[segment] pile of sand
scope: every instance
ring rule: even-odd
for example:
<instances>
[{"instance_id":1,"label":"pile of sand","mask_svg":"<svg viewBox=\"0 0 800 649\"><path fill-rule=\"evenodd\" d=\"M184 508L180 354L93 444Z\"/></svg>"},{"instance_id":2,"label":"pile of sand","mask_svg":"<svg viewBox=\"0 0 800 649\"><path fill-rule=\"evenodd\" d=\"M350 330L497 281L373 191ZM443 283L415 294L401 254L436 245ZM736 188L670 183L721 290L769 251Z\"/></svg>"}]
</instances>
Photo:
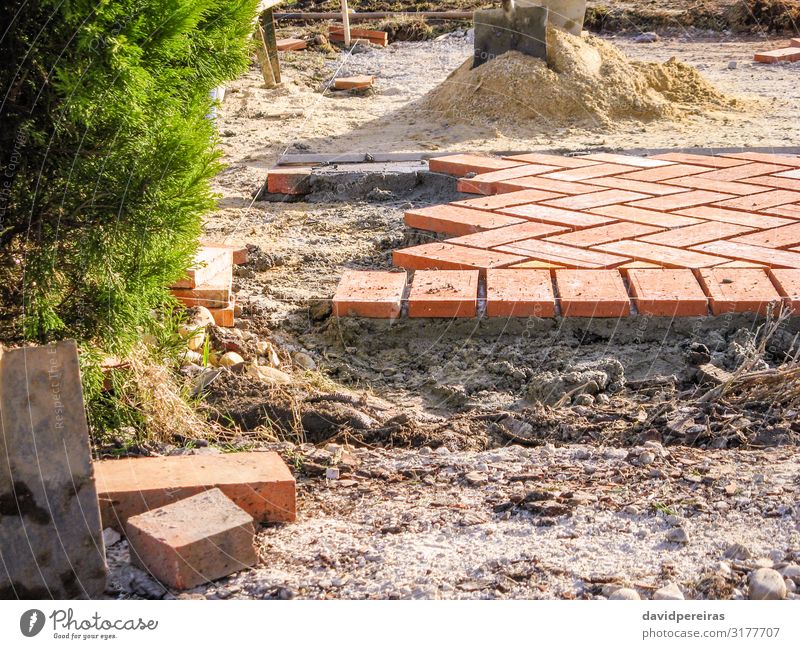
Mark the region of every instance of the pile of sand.
<instances>
[{"instance_id":1,"label":"pile of sand","mask_svg":"<svg viewBox=\"0 0 800 649\"><path fill-rule=\"evenodd\" d=\"M526 122L537 121L567 125L582 123L608 127L616 121L628 120L649 121L657 119L677 120L686 115L712 109L739 109L742 103L717 90L693 68L674 59L663 64L632 61L610 43L592 36L578 37L551 28L548 32L548 62L510 51L474 69L471 58L422 100L422 108L444 115L455 121L469 123L491 121L497 124L524 127Z\"/></svg>"}]
</instances>

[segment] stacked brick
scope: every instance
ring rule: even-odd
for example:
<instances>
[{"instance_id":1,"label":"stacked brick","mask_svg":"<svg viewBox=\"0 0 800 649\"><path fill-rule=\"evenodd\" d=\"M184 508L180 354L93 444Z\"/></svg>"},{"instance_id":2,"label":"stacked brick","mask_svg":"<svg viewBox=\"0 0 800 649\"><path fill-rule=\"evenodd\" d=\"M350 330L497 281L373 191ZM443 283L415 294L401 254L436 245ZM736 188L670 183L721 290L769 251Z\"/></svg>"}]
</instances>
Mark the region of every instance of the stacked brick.
<instances>
[{"instance_id":1,"label":"stacked brick","mask_svg":"<svg viewBox=\"0 0 800 649\"><path fill-rule=\"evenodd\" d=\"M199 249L192 267L187 270L186 277L171 287L171 292L181 303L190 308L201 306L209 309L217 325L225 327L232 327L234 322L235 298L232 289L233 265L245 264L247 260L247 249L243 247L218 244L205 244Z\"/></svg>"},{"instance_id":2,"label":"stacked brick","mask_svg":"<svg viewBox=\"0 0 800 649\"><path fill-rule=\"evenodd\" d=\"M346 273L334 299L334 312L340 316L383 317L442 317L511 316L620 317L635 313L668 317L743 312L764 313L782 303L800 315L800 157L751 152L711 156L676 152L647 157L600 154L577 157L531 154L500 158L459 154L430 160L430 171L456 176L460 190L478 197L406 212L406 226L432 234L430 242L393 252L394 265L414 273L409 283L405 273Z\"/></svg>"}]
</instances>

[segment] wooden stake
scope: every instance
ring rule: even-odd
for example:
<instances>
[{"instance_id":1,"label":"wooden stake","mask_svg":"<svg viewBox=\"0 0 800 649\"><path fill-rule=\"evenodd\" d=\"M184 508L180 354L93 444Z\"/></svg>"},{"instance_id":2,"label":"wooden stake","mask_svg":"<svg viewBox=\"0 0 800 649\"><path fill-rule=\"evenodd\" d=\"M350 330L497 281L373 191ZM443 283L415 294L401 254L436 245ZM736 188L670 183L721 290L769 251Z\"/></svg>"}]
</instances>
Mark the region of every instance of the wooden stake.
<instances>
[{"instance_id":1,"label":"wooden stake","mask_svg":"<svg viewBox=\"0 0 800 649\"><path fill-rule=\"evenodd\" d=\"M345 47L349 49L351 45L351 39L350 26L348 6L348 0L341 0L342 14L342 20L344 31L344 41Z\"/></svg>"},{"instance_id":2,"label":"wooden stake","mask_svg":"<svg viewBox=\"0 0 800 649\"><path fill-rule=\"evenodd\" d=\"M258 22L257 27L258 46L257 51L264 81L268 87L275 87L281 83L281 79L280 66L277 51L277 43L272 9L271 8L264 11L261 15Z\"/></svg>"}]
</instances>

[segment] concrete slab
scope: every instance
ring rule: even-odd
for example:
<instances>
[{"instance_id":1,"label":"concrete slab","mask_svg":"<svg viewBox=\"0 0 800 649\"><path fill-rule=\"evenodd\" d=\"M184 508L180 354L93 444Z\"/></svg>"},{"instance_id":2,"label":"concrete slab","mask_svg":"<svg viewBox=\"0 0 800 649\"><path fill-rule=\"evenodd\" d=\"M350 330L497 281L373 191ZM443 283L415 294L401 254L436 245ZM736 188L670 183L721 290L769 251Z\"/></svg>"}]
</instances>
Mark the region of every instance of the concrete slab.
<instances>
[{"instance_id":1,"label":"concrete slab","mask_svg":"<svg viewBox=\"0 0 800 649\"><path fill-rule=\"evenodd\" d=\"M76 342L64 341L50 346L0 350L0 524L0 599L89 598L102 596L106 581L105 553L81 386Z\"/></svg>"},{"instance_id":2,"label":"concrete slab","mask_svg":"<svg viewBox=\"0 0 800 649\"><path fill-rule=\"evenodd\" d=\"M509 16L501 9L477 10L474 15L475 37L474 62L472 67L476 67L511 50L546 60L547 49L546 42L546 32L548 17L547 7L531 6L520 6Z\"/></svg>"}]
</instances>

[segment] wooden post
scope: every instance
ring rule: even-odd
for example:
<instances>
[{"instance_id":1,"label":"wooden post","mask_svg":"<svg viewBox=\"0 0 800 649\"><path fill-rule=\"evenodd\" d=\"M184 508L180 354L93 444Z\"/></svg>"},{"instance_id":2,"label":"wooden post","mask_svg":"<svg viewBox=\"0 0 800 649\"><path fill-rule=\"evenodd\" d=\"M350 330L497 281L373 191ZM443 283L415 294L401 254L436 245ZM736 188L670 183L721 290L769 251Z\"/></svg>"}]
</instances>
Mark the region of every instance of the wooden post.
<instances>
[{"instance_id":1,"label":"wooden post","mask_svg":"<svg viewBox=\"0 0 800 649\"><path fill-rule=\"evenodd\" d=\"M281 83L281 79L280 66L277 51L277 45L274 21L272 8L267 8L260 16L257 25L257 34L258 44L257 51L265 84L269 87L275 87Z\"/></svg>"},{"instance_id":2,"label":"wooden post","mask_svg":"<svg viewBox=\"0 0 800 649\"><path fill-rule=\"evenodd\" d=\"M344 43L346 48L350 48L351 44L351 40L350 25L348 7L348 0L341 0L342 14L342 19L344 35Z\"/></svg>"}]
</instances>

